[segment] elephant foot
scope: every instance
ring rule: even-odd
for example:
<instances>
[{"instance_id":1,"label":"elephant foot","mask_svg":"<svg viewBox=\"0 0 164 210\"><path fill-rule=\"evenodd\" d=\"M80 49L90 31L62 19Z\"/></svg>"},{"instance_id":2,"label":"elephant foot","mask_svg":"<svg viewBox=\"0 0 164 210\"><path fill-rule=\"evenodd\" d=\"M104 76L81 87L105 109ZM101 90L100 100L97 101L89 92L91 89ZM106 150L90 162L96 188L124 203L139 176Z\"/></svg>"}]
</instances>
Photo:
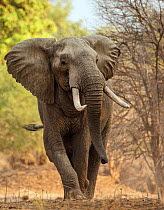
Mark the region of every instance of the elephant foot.
<instances>
[{"instance_id":1,"label":"elephant foot","mask_svg":"<svg viewBox=\"0 0 164 210\"><path fill-rule=\"evenodd\" d=\"M94 190L92 189L93 190L89 189L88 190L86 196L88 200L92 200L94 197Z\"/></svg>"},{"instance_id":2,"label":"elephant foot","mask_svg":"<svg viewBox=\"0 0 164 210\"><path fill-rule=\"evenodd\" d=\"M87 192L89 184L89 180L87 179L84 180L86 181L82 183L78 183L80 184L80 188L85 197L87 198Z\"/></svg>"},{"instance_id":3,"label":"elephant foot","mask_svg":"<svg viewBox=\"0 0 164 210\"><path fill-rule=\"evenodd\" d=\"M83 195L83 193L78 189L71 189L65 188L64 191L64 200L68 199L71 200L82 200L87 198Z\"/></svg>"},{"instance_id":4,"label":"elephant foot","mask_svg":"<svg viewBox=\"0 0 164 210\"><path fill-rule=\"evenodd\" d=\"M94 199L94 195L87 195L87 199L89 200L93 200Z\"/></svg>"}]
</instances>

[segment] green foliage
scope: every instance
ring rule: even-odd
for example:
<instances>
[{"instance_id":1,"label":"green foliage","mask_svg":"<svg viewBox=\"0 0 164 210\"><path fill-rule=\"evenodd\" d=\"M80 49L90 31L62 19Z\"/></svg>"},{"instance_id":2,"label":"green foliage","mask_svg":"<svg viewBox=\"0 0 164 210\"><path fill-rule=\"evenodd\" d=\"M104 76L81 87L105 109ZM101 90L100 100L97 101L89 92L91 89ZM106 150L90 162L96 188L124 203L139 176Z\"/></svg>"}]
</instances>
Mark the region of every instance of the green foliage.
<instances>
[{"instance_id":1,"label":"green foliage","mask_svg":"<svg viewBox=\"0 0 164 210\"><path fill-rule=\"evenodd\" d=\"M0 111L1 115L0 122L0 151L10 152L11 151L26 151L34 149L42 149L42 132L30 132L23 129L22 126L31 123L40 124L39 115L38 115L36 98L19 84L7 73L5 64L4 63L4 56L10 49L13 46L17 43L25 39L40 37L56 37L57 39L69 36L74 36L87 35L88 33L86 29L82 28L81 22L74 23L70 22L67 18L71 10L71 2L66 0L53 0L49 4L47 0L0 0L0 49Z\"/></svg>"},{"instance_id":2,"label":"green foliage","mask_svg":"<svg viewBox=\"0 0 164 210\"><path fill-rule=\"evenodd\" d=\"M34 0L11 0L13 1L7 0L1 0L0 3L0 29L1 33L0 38L0 47L3 51L1 52L4 53L16 43L26 39L38 37L49 37L51 32L55 32L57 31L57 27L56 26L50 18L48 18L47 11L50 6L45 0L40 1Z\"/></svg>"},{"instance_id":3,"label":"green foliage","mask_svg":"<svg viewBox=\"0 0 164 210\"><path fill-rule=\"evenodd\" d=\"M73 23L67 19L69 14L71 10L71 5L70 1L61 1L57 0L53 1L54 5L49 4L46 0L11 0L0 0L0 32L1 30L0 39L0 43L1 53L4 54L14 45L19 42L25 39L40 37L52 37L61 38L69 36L76 36L87 35L88 33L86 29L82 28L82 23L80 22Z\"/></svg>"},{"instance_id":4,"label":"green foliage","mask_svg":"<svg viewBox=\"0 0 164 210\"><path fill-rule=\"evenodd\" d=\"M73 23L67 19L71 10L72 9L70 0L64 1L66 0L57 0L53 1L54 0L50 1L53 2L53 6L49 7L48 12L50 20L51 19L52 19L57 27L57 32L53 33L52 35L56 37L58 39L60 39L64 37L79 36L87 35L89 34L87 30L88 29L83 28L82 26L82 22L80 21Z\"/></svg>"},{"instance_id":5,"label":"green foliage","mask_svg":"<svg viewBox=\"0 0 164 210\"><path fill-rule=\"evenodd\" d=\"M0 90L0 114L1 112L0 125L1 128L0 133L0 151L4 151L7 152L11 150L16 151L26 150L28 151L34 148L37 149L41 147L42 136L42 132L28 132L21 127L26 124L31 123L35 121L35 123L40 123L36 104L37 106L36 98L29 92L24 89L21 85L16 83L12 76L8 74L5 70L6 66L1 66L0 73L1 77Z\"/></svg>"}]
</instances>

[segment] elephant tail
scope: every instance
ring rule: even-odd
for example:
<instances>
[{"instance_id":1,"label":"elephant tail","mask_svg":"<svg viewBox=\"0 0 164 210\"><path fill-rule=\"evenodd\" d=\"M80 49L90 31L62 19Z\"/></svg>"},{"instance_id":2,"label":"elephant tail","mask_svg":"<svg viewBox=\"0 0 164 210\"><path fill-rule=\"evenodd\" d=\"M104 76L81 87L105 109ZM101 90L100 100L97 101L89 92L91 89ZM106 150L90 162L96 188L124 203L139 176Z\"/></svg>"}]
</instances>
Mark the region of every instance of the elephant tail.
<instances>
[{"instance_id":1,"label":"elephant tail","mask_svg":"<svg viewBox=\"0 0 164 210\"><path fill-rule=\"evenodd\" d=\"M31 131L37 131L45 127L43 125L29 124L22 127L25 129Z\"/></svg>"}]
</instances>

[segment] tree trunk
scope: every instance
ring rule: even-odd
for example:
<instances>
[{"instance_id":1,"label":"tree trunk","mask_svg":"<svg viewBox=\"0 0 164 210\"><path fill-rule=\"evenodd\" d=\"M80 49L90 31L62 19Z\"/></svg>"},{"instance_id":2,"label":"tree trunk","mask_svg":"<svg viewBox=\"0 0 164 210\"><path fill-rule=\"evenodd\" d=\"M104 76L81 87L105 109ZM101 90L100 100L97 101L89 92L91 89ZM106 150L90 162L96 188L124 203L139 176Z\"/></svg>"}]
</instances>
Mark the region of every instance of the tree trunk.
<instances>
[{"instance_id":1,"label":"tree trunk","mask_svg":"<svg viewBox=\"0 0 164 210\"><path fill-rule=\"evenodd\" d=\"M159 161L155 167L155 178L157 186L158 192L158 198L162 201L164 201L164 169L163 171L164 166L162 166L162 160L159 160Z\"/></svg>"}]
</instances>

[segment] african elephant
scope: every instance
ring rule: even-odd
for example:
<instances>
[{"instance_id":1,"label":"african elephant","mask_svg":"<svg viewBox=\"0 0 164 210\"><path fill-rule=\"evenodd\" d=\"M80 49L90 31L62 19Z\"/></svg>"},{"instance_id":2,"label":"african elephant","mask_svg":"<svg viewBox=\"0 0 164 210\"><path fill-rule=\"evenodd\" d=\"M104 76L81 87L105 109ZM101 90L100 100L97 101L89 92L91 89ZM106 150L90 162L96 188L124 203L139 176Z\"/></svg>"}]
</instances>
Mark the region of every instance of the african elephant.
<instances>
[{"instance_id":1,"label":"african elephant","mask_svg":"<svg viewBox=\"0 0 164 210\"><path fill-rule=\"evenodd\" d=\"M64 189L64 198L72 199L93 198L95 187L100 161L103 164L107 163L108 161L105 149L107 144L108 136L111 124L112 108L112 99L119 104L125 107L129 106L119 98L112 92L109 80L113 75L113 71L120 52L114 43L107 37L96 35L65 38L57 42L54 38L36 38L23 41L14 46L11 50L5 57L7 61L8 72L20 83L35 96L38 98L38 106L41 120L44 126L44 132L43 136L46 153L50 161L54 163L61 177Z\"/></svg>"}]
</instances>

